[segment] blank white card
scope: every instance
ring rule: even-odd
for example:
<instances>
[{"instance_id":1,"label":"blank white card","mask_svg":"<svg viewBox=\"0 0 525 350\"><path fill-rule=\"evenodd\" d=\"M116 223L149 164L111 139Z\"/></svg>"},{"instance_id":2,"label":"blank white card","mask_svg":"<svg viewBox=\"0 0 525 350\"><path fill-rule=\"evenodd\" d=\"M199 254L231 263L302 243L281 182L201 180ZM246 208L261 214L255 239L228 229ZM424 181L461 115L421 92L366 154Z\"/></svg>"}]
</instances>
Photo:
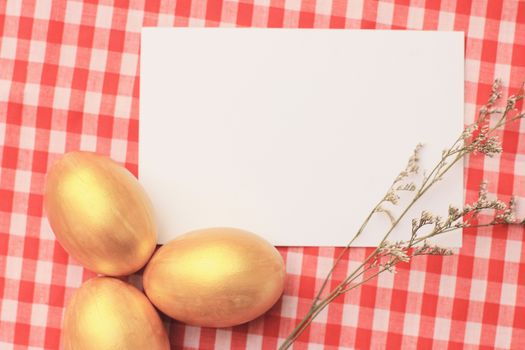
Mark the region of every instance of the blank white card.
<instances>
[{"instance_id":1,"label":"blank white card","mask_svg":"<svg viewBox=\"0 0 525 350\"><path fill-rule=\"evenodd\" d=\"M425 143L421 156L422 167L428 169L439 159L442 150L456 139L463 127L463 32L449 32L203 28L144 28L142 33L141 56L139 158L139 179L151 197L159 226L159 244L186 232L201 228L221 226L239 227L259 234L278 246L345 246L371 210L403 168L417 143ZM461 207L463 200L463 167L458 165L412 209L388 239L392 241L409 238L411 231L411 219L419 216L423 208L445 217L450 203ZM388 216L378 213L356 242L355 246L374 246L380 241L389 225ZM461 231L440 238L441 243L452 247L461 245ZM400 208L392 208L395 216Z\"/></svg>"}]
</instances>

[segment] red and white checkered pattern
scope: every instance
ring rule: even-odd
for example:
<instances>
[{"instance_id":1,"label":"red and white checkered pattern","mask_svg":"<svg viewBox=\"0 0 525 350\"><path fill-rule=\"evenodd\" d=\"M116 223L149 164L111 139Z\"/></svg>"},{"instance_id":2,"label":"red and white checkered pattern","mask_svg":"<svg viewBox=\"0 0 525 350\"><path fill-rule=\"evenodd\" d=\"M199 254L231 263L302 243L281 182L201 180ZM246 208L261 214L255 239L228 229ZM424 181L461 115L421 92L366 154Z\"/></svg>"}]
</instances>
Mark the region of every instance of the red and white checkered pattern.
<instances>
[{"instance_id":1,"label":"red and white checkered pattern","mask_svg":"<svg viewBox=\"0 0 525 350\"><path fill-rule=\"evenodd\" d=\"M126 1L2 0L0 7L0 349L55 349L59 347L61 317L68 298L81 282L93 276L70 258L56 241L43 215L42 191L45 174L50 164L64 152L79 149L96 151L110 156L137 174L138 120L138 64L141 26L228 26L451 30L464 31L466 36L465 115L466 123L474 119L476 111L485 101L494 77L503 78L505 92L517 90L525 76L525 3L513 0L467 1L394 0L386 1L306 0L177 1L139 0ZM494 349L525 349L525 277L524 230L516 227L503 227L496 229L465 230L464 247L454 257L420 257L394 275L387 274L334 302L296 343L295 349ZM286 291L281 301L263 317L246 325L224 330L202 329L167 320L173 349L274 349L303 315L339 249L327 248L279 248L285 259L288 276ZM501 135L505 152L498 160L474 156L466 164L466 196L469 201L475 198L478 184L483 178L490 181L489 191L507 200L513 192L525 201L525 123L507 126ZM335 276L338 281L368 253L371 249L352 249Z\"/></svg>"}]
</instances>

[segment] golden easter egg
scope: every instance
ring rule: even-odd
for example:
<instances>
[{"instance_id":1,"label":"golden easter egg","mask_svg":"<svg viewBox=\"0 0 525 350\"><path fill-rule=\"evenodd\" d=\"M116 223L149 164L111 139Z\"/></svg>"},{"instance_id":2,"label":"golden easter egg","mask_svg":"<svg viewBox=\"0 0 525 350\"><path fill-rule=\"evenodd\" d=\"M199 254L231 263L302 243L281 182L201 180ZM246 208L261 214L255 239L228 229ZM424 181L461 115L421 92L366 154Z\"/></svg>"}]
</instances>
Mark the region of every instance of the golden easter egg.
<instances>
[{"instance_id":1,"label":"golden easter egg","mask_svg":"<svg viewBox=\"0 0 525 350\"><path fill-rule=\"evenodd\" d=\"M170 348L168 337L163 324L157 312L143 293L132 286L115 278L99 277L87 281L75 292L66 309L63 322L62 341L64 350L114 350L118 349L135 350L166 350Z\"/></svg>"},{"instance_id":2,"label":"golden easter egg","mask_svg":"<svg viewBox=\"0 0 525 350\"><path fill-rule=\"evenodd\" d=\"M136 178L125 168L109 158L89 152L72 152L66 154L52 166L47 175L44 198L47 215L50 225L58 240L67 252L87 268L97 273L114 276L131 274L144 266L155 249L157 233L150 201Z\"/></svg>"},{"instance_id":3,"label":"golden easter egg","mask_svg":"<svg viewBox=\"0 0 525 350\"><path fill-rule=\"evenodd\" d=\"M160 248L153 256L145 270L143 278L144 289L151 302L164 313L175 319L193 325L209 327L227 327L241 324L253 320L264 313L273 306L280 297L284 289L285 271L283 260L278 251L269 243L257 235L239 229L229 228L211 228L191 232L176 238Z\"/></svg>"}]
</instances>

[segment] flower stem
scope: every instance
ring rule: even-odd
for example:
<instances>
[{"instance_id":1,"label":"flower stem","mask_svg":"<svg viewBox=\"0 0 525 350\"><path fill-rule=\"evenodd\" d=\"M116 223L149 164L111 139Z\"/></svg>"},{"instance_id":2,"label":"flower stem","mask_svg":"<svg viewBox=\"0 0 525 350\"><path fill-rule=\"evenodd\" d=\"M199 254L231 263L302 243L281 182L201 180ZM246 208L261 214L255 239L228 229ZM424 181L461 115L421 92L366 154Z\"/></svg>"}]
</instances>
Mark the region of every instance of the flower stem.
<instances>
[{"instance_id":1,"label":"flower stem","mask_svg":"<svg viewBox=\"0 0 525 350\"><path fill-rule=\"evenodd\" d=\"M495 209L502 210L499 203L486 201L486 196L482 201L478 201L472 216L464 222L451 226L458 219L465 219L465 214L473 212L465 207L461 215L449 214L449 219L444 222L434 217L429 221L423 222L423 213L418 225L413 231L411 239L401 247L401 243L386 246L390 251L390 260L385 264L379 263L379 259L385 256L385 246L388 238L394 229L419 199L455 165L467 155L478 151L489 156L501 152L501 146L496 137L487 137L494 132L509 123L525 117L525 113L518 114L511 118L507 117L515 108L516 102L524 98L523 88L518 95L509 97L505 109L500 110L493 108L494 102L500 98L498 79L493 86L489 101L480 111L477 121L473 125L466 128L448 150L444 151L440 159L429 174L424 177L421 184L415 193L411 201L396 219L380 206L387 201L395 204L395 191L400 189L399 182L404 180L408 175L417 171L417 157L420 144L416 149L406 168L395 180L387 193L372 210L365 219L361 226L350 241L339 254L326 276L307 313L280 346L280 350L288 349L293 343L309 326L316 316L338 297L362 285L385 271L393 269L399 262L406 261L415 255L432 254L450 254L449 250L428 246L426 240L432 237L464 227L484 227L512 223L513 215L503 216L506 221L495 220L485 224L470 225L471 219L484 209ZM326 289L336 268L357 238L361 235L375 213L386 212L390 216L392 223L379 244L360 265L324 297L322 295ZM420 237L415 234L422 227L430 222L435 224L434 229L429 233ZM500 114L500 117L492 128L484 126L492 114ZM376 272L357 283L355 281L377 265L380 264ZM423 247L418 246L413 254L409 256L402 248L408 250L423 242ZM469 143L465 140L472 136L472 130L479 130L479 134ZM415 188L414 184L404 184L409 187ZM525 219L520 223L525 224Z\"/></svg>"}]
</instances>

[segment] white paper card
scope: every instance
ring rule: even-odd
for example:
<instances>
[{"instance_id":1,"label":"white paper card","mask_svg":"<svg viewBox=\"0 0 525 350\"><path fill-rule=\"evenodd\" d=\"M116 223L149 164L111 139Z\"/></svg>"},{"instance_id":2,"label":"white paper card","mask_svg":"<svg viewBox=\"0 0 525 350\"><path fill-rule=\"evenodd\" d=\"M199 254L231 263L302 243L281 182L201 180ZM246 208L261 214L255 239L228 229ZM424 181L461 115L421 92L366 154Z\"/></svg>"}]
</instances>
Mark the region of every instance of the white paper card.
<instances>
[{"instance_id":1,"label":"white paper card","mask_svg":"<svg viewBox=\"0 0 525 350\"><path fill-rule=\"evenodd\" d=\"M436 162L444 148L456 139L463 127L463 32L447 32L202 28L143 28L141 49L139 178L154 202L159 224L159 242L164 243L185 232L205 227L230 226L242 228L259 234L278 246L345 246L406 163L417 142L425 143L421 165L428 170ZM425 195L388 239L392 241L409 238L411 230L411 219L420 215L422 209L446 216L449 204L463 205L463 167L459 165L451 170L448 177ZM368 227L356 242L355 246L374 246L380 241L389 225L388 216L377 213ZM461 231L441 236L441 243L452 247L461 245Z\"/></svg>"}]
</instances>

